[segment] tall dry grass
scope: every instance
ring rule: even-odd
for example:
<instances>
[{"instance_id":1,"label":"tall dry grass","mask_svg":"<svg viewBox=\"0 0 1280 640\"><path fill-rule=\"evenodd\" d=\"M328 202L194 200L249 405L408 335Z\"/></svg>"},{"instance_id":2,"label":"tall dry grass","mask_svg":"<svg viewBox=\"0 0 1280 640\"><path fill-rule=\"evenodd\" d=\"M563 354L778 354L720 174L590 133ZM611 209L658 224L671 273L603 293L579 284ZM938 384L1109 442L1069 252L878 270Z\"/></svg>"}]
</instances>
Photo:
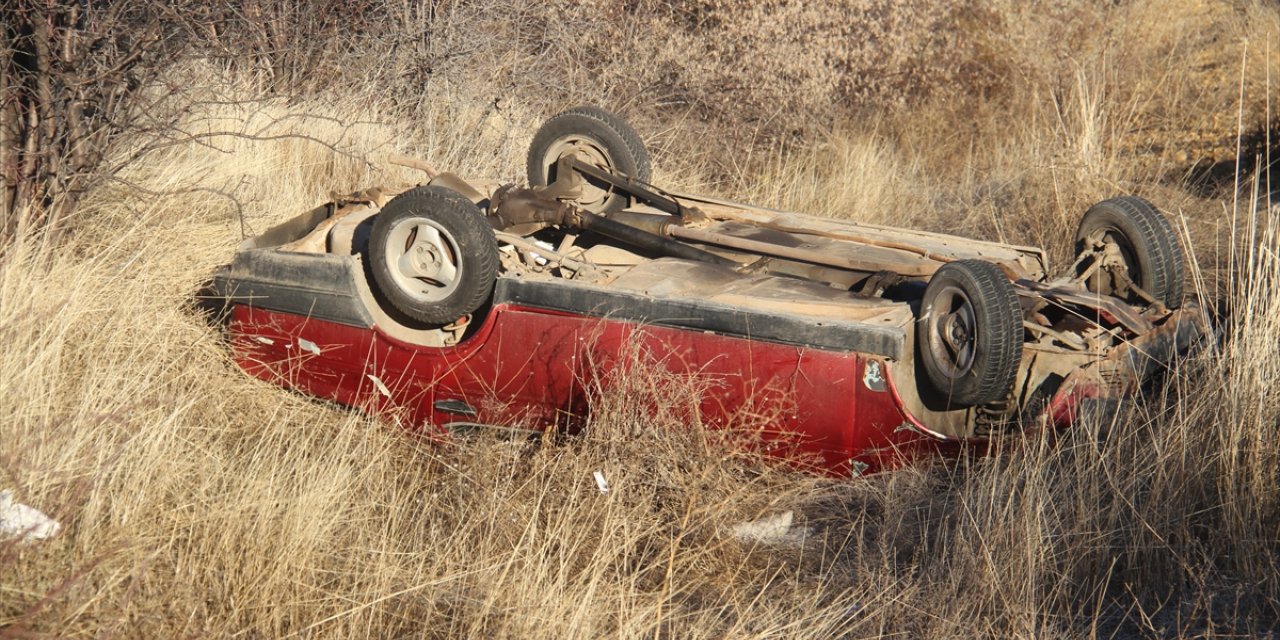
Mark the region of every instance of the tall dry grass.
<instances>
[{"instance_id":1,"label":"tall dry grass","mask_svg":"<svg viewBox=\"0 0 1280 640\"><path fill-rule=\"evenodd\" d=\"M305 117L281 102L216 107L184 123L190 133L228 132L158 154L121 177L118 188L95 193L73 240L51 244L32 234L7 249L0 271L0 320L8 355L4 384L4 484L15 486L22 500L47 508L73 533L33 548L4 543L0 628L66 636L102 632L149 637L254 633L271 637L301 634L335 637L421 633L434 636L562 637L576 635L650 636L660 629L700 628L739 635L798 628L819 637L842 631L849 622L817 612L848 605L849 594L812 605L797 558L777 560L729 540L726 528L814 485L764 468L750 473L709 434L658 418L636 421L640 390L611 390L596 413L604 422L585 440L541 446L484 439L448 447L427 446L384 424L250 380L234 366L219 335L193 307L192 294L240 238L242 226L255 230L335 190L403 178L368 160L402 142L403 130L368 120L356 105L308 105ZM469 142L439 148L442 165L474 173L514 173L521 158L505 149L511 139L478 129ZM772 585L786 598L758 601L733 576ZM632 416L623 439L608 418L626 412ZM612 492L601 495L591 474L605 472ZM374 150L367 159L343 155L356 148ZM450 107L440 120L457 123L459 114ZM672 380L664 389L677 390L693 381ZM814 610L797 617L796 601Z\"/></svg>"},{"instance_id":2,"label":"tall dry grass","mask_svg":"<svg viewBox=\"0 0 1280 640\"><path fill-rule=\"evenodd\" d=\"M1261 2L1068 3L1050 20L1017 3L990 5L1003 24L999 51L1013 51L1006 90L979 103L940 101L835 124L827 135L734 157L732 170L685 137L678 117L656 135L660 179L789 208L1047 245L1061 256L1084 205L1125 190L1157 199L1187 231L1203 293L1224 309L1221 346L1181 366L1146 398L1067 432L1010 439L999 456L917 466L867 479L838 481L799 476L732 450L726 438L689 424L680 406L701 391L696 379L636 377L606 391L584 436L535 443L482 437L446 447L425 444L385 424L251 380L236 369L218 333L193 307L191 295L243 236L326 199L330 192L416 179L382 164L386 152L412 152L458 172L519 179L525 145L545 112L531 103L494 106L489 86L462 75L434 78L414 118L391 117L372 93L319 100L248 100L235 84L210 94L182 123L183 141L153 152L87 198L70 239L26 233L0 257L0 484L59 518L66 527L59 539L28 546L0 542L0 637L118 635L130 637L247 636L612 637L1241 637L1280 633L1280 449L1275 446L1280 403L1273 381L1280 376L1280 228L1265 171L1239 174L1240 183L1208 191L1178 173L1176 154L1195 145L1170 133L1158 150L1142 132L1175 132L1181 117L1215 131L1223 109L1247 131L1273 85L1252 83L1274 64L1280 12ZM731 536L733 524L791 510L809 533L800 546L753 544ZM215 87L208 69L191 68L181 77ZM608 494L596 488L595 471L608 478Z\"/></svg>"}]
</instances>

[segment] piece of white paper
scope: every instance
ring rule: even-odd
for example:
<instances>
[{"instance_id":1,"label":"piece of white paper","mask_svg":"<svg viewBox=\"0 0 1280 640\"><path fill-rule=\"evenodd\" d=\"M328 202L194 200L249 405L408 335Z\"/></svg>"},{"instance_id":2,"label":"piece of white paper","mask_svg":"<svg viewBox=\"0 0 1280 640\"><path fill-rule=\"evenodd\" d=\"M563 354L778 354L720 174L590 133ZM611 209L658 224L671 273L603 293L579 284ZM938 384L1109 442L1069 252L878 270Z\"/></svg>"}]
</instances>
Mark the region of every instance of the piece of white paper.
<instances>
[{"instance_id":1,"label":"piece of white paper","mask_svg":"<svg viewBox=\"0 0 1280 640\"><path fill-rule=\"evenodd\" d=\"M11 489L0 492L0 538L20 538L25 542L47 539L57 535L61 528L60 524L37 509L14 500Z\"/></svg>"}]
</instances>

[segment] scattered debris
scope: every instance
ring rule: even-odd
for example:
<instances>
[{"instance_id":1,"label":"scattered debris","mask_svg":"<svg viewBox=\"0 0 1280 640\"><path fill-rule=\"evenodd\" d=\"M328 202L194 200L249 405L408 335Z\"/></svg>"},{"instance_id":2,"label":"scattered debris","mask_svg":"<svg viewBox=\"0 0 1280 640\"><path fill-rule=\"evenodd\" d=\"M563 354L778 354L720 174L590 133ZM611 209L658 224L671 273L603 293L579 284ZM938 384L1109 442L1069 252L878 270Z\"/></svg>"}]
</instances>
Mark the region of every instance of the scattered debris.
<instances>
[{"instance_id":1,"label":"scattered debris","mask_svg":"<svg viewBox=\"0 0 1280 640\"><path fill-rule=\"evenodd\" d=\"M884 391L886 387L885 379L881 371L880 363L872 359L866 364L863 382L866 387L870 390L880 392Z\"/></svg>"},{"instance_id":2,"label":"scattered debris","mask_svg":"<svg viewBox=\"0 0 1280 640\"><path fill-rule=\"evenodd\" d=\"M793 527L794 512L789 510L782 513L734 525L731 529L732 536L740 541L789 547L800 546L810 533L809 527Z\"/></svg>"},{"instance_id":3,"label":"scattered debris","mask_svg":"<svg viewBox=\"0 0 1280 640\"><path fill-rule=\"evenodd\" d=\"M380 394L385 397L391 397L391 394L389 390L386 386L378 377L371 374L366 374L366 377L373 383Z\"/></svg>"},{"instance_id":4,"label":"scattered debris","mask_svg":"<svg viewBox=\"0 0 1280 640\"><path fill-rule=\"evenodd\" d=\"M0 538L20 538L25 542L47 539L57 535L61 528L60 524L37 509L13 500L13 494L11 490L0 491Z\"/></svg>"},{"instance_id":5,"label":"scattered debris","mask_svg":"<svg viewBox=\"0 0 1280 640\"><path fill-rule=\"evenodd\" d=\"M317 356L321 354L321 350L315 342L302 338L298 338L297 341L298 347L303 350L311 353Z\"/></svg>"},{"instance_id":6,"label":"scattered debris","mask_svg":"<svg viewBox=\"0 0 1280 640\"><path fill-rule=\"evenodd\" d=\"M592 473L595 480L597 487L602 494L608 493L609 489L608 483L602 471L597 470Z\"/></svg>"}]
</instances>

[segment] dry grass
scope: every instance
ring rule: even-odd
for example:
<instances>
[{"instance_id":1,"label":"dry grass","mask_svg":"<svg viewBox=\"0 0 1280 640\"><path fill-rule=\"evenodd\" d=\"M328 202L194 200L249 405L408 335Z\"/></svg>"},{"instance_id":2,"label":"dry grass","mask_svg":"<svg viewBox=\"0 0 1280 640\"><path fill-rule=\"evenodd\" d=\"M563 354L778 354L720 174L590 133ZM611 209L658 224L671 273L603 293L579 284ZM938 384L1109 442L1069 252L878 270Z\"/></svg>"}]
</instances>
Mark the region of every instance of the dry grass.
<instances>
[{"instance_id":1,"label":"dry grass","mask_svg":"<svg viewBox=\"0 0 1280 640\"><path fill-rule=\"evenodd\" d=\"M543 114L537 106L494 108L486 83L455 76L436 78L413 120L388 117L375 99L209 103L186 119L187 133L232 132L154 152L107 188L88 195L72 238L23 235L0 255L0 483L65 523L63 536L31 547L0 543L0 635L168 637L209 636L650 637L1217 637L1275 635L1280 614L1280 450L1274 445L1280 417L1280 229L1264 174L1243 174L1239 187L1205 190L1183 180L1177 154L1200 144L1176 132L1219 130L1222 110L1249 129L1267 120L1265 70L1279 78L1280 14L1272 4L1185 1L1177 3L1068 3L1050 20L1014 3L992 3L1009 74L999 95L880 112L775 152L710 159L680 133L697 128L676 117L657 135L660 178L789 208L1050 245L1060 256L1085 204L1122 191L1143 192L1185 221L1207 290L1226 310L1223 347L1187 364L1146 401L1057 437L1036 433L994 457L913 468L858 481L819 480L786 472L731 450L725 437L686 423L681 407L700 391L695 380L637 377L606 392L584 437L535 444L484 438L445 447L429 445L376 421L251 380L236 369L221 338L192 307L191 295L241 237L343 190L416 178L381 165L386 152L415 152L455 171L519 178L525 145ZM728 535L731 524L791 509L812 534L800 548L752 546ZM612 489L599 493L592 472L603 471ZM210 72L196 69L183 76L203 84ZM632 101L642 121L655 113Z\"/></svg>"}]
</instances>

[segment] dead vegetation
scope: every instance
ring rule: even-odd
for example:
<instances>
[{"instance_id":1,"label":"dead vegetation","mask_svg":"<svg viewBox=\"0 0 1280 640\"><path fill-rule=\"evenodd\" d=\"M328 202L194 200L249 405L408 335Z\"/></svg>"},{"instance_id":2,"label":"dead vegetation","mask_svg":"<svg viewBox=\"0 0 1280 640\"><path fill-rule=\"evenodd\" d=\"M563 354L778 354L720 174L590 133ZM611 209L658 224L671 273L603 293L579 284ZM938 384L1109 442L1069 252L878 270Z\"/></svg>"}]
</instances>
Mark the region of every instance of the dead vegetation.
<instances>
[{"instance_id":1,"label":"dead vegetation","mask_svg":"<svg viewBox=\"0 0 1280 640\"><path fill-rule=\"evenodd\" d=\"M1275 444L1280 405L1273 381L1280 376L1280 243L1270 163L1280 45L1280 7L1260 0L1020 3L991 0L929 17L924 4L849 2L855 21L788 3L598 2L594 12L541 3L373 3L350 30L331 17L290 14L292 3L234 3L226 16L198 12L185 49L146 86L177 87L153 113L164 125L113 137L101 153L114 178L84 187L64 234L11 223L0 257L0 483L65 523L61 537L33 547L0 542L0 637L112 635L138 636L719 637L1258 637L1280 633L1280 450ZM1202 292L1223 310L1222 346L1178 371L1148 399L1064 435L1037 434L1004 443L1004 454L841 482L798 476L751 458L686 419L699 381L637 376L607 391L585 436L534 443L483 438L444 448L421 443L392 427L252 381L233 367L224 344L192 306L191 295L241 237L343 190L416 178L387 168L385 154L406 151L464 173L519 178L525 146L540 120L564 105L599 100L632 116L655 149L657 180L806 211L1046 245L1060 255L1087 203L1130 190L1159 202L1187 231ZM734 524L790 510L810 532L800 547L744 543L729 534ZM270 52L310 33L329 34L333 47ZM910 83L875 84L888 68L916 74ZM933 27L943 18L955 31L946 45Z\"/></svg>"}]
</instances>

